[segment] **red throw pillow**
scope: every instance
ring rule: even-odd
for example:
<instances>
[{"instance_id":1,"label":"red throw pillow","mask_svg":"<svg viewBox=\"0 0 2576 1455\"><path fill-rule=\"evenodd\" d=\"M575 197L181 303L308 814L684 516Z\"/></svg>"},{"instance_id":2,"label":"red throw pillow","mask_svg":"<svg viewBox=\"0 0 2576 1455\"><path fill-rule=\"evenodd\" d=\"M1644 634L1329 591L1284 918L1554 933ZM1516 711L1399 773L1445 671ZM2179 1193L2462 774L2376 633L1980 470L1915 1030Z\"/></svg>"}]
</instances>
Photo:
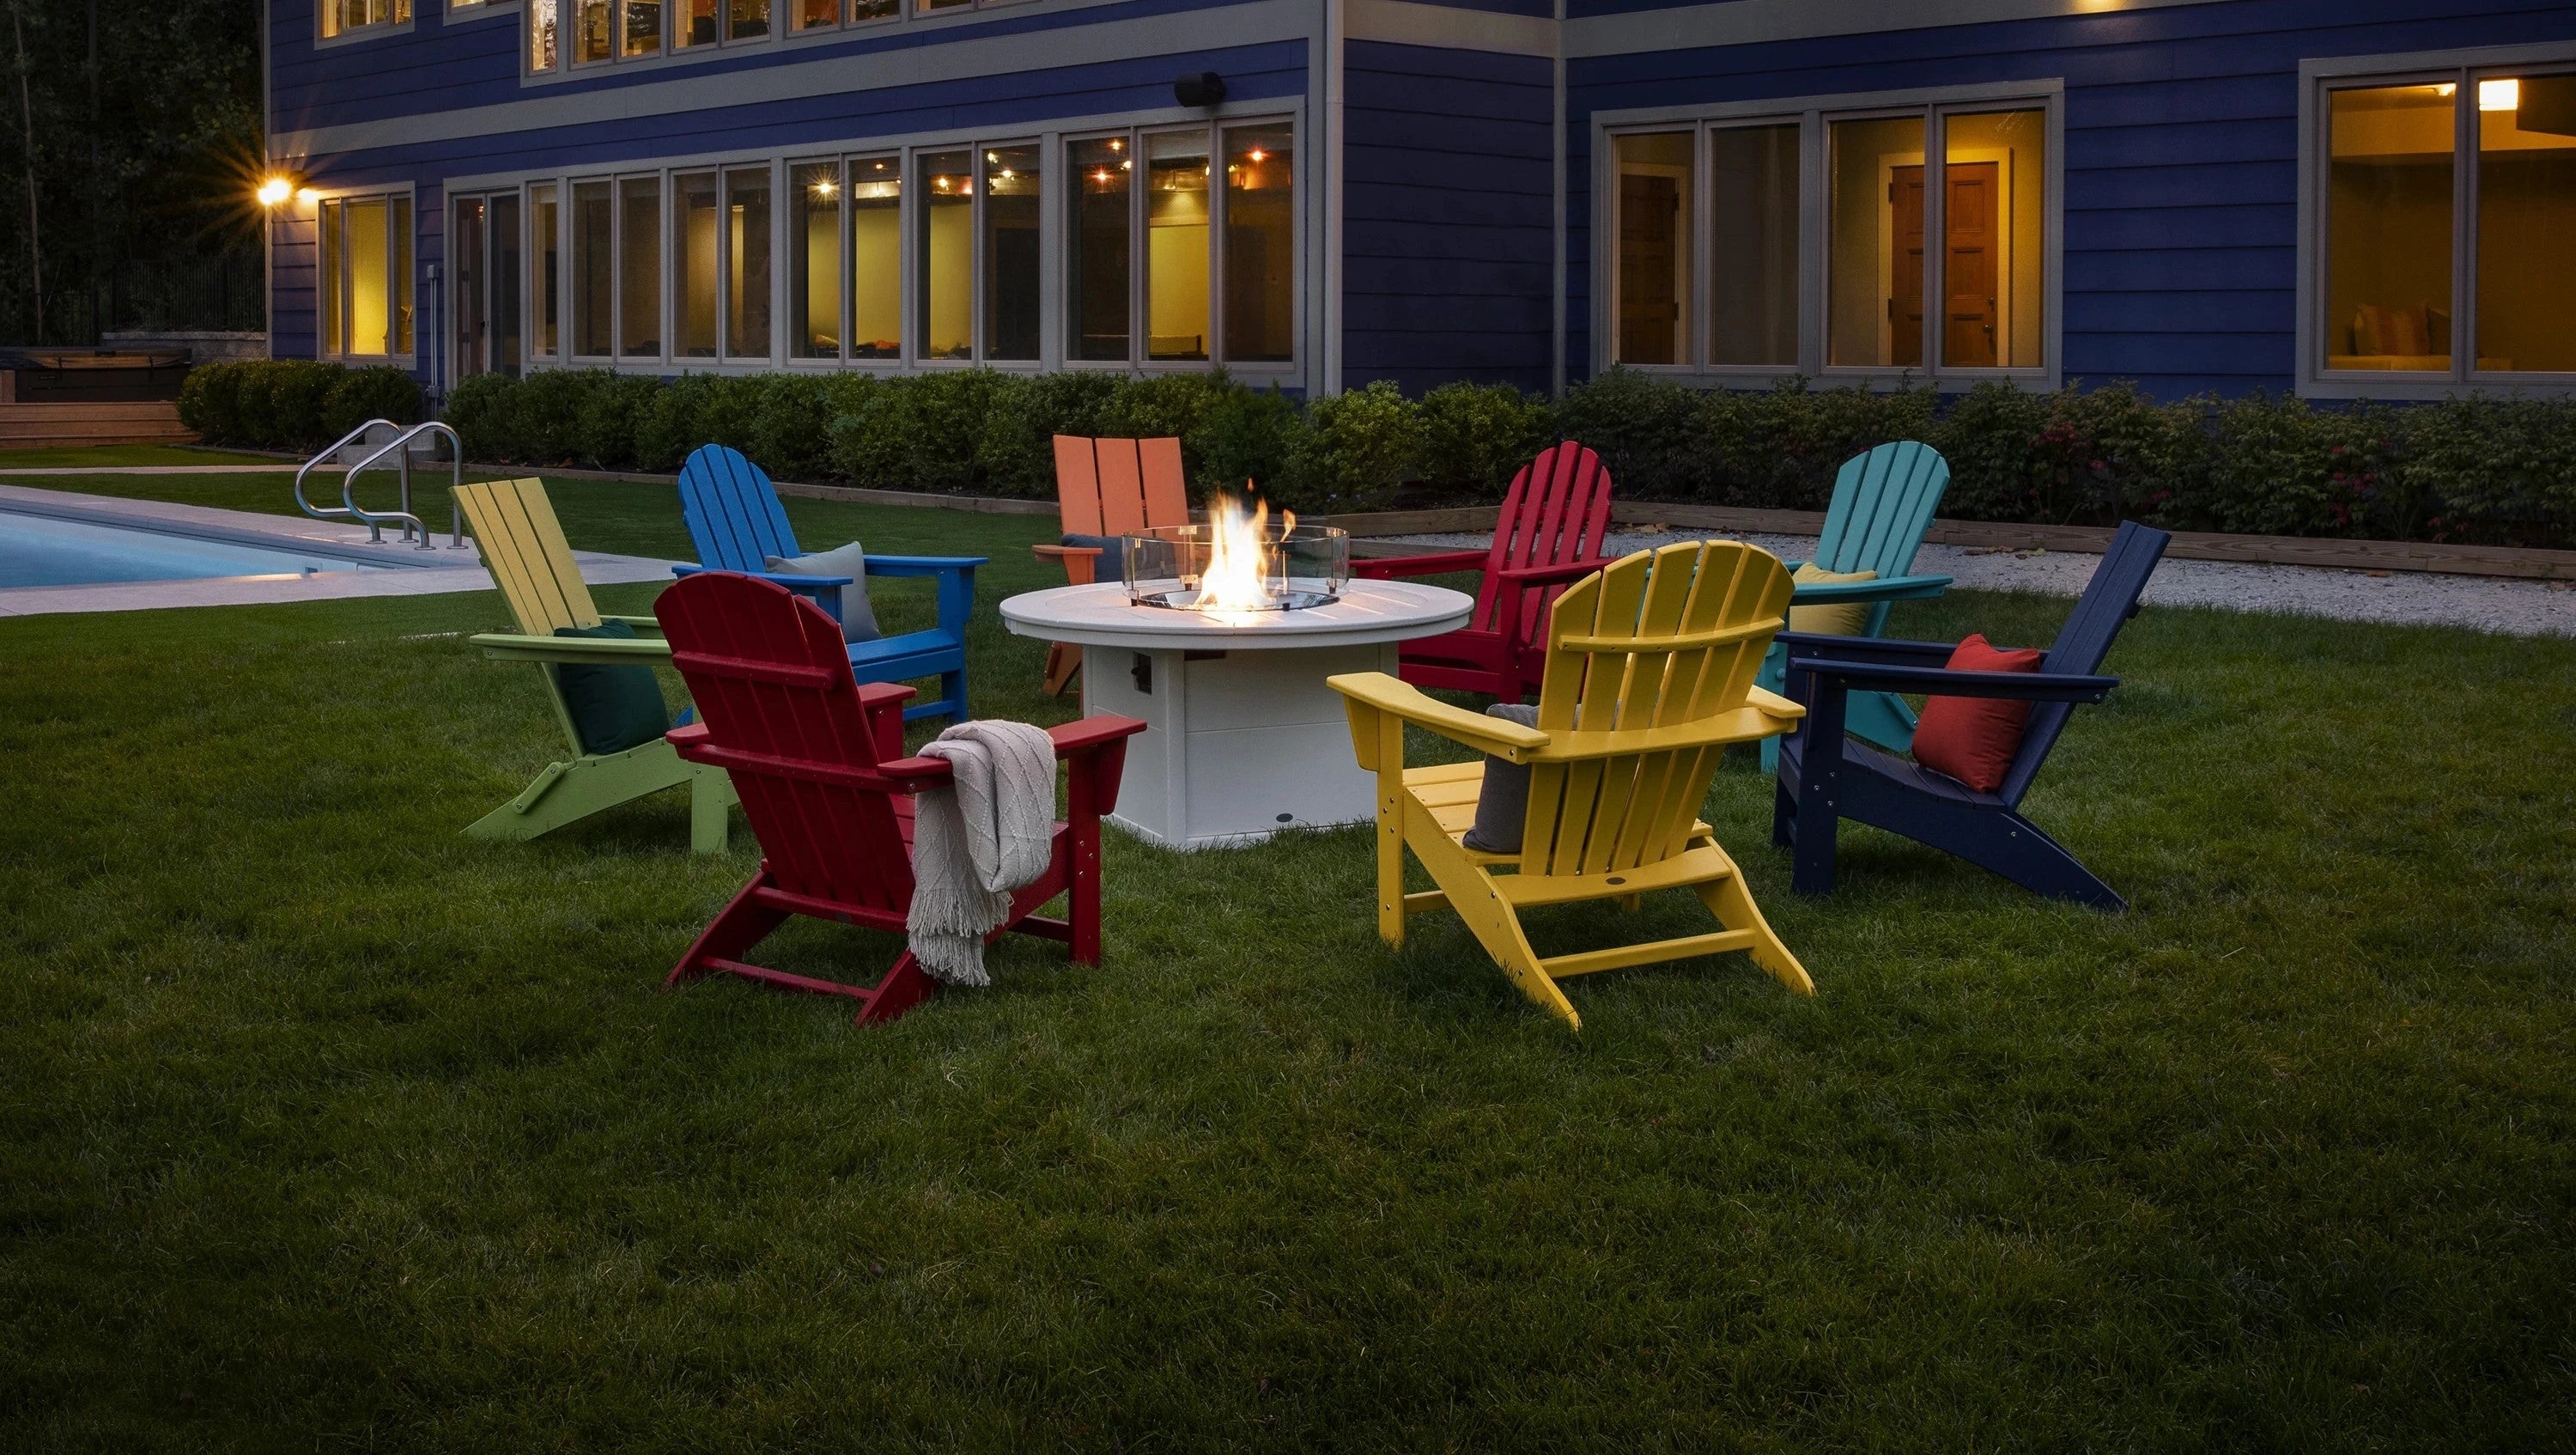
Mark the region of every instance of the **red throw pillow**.
<instances>
[{"instance_id":1,"label":"red throw pillow","mask_svg":"<svg viewBox=\"0 0 2576 1455\"><path fill-rule=\"evenodd\" d=\"M2031 709L2029 702L2004 699L1933 695L1923 705L1912 746L1913 757L1922 766L1951 777L1980 792L1994 793L2002 784L2023 737ZM1945 666L1949 671L2036 672L2044 654L2036 649L1996 649L1979 633L1959 642Z\"/></svg>"}]
</instances>

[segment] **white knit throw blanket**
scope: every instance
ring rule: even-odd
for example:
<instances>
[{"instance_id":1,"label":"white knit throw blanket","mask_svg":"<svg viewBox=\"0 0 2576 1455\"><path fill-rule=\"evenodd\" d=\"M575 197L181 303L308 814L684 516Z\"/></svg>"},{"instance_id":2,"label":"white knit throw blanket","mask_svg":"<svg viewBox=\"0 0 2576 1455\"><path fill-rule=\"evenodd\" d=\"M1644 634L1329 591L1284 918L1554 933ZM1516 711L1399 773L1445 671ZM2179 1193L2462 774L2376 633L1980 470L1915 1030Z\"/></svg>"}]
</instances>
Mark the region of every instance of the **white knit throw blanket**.
<instances>
[{"instance_id":1,"label":"white knit throw blanket","mask_svg":"<svg viewBox=\"0 0 2576 1455\"><path fill-rule=\"evenodd\" d=\"M1007 918L1014 891L1038 879L1049 867L1055 795L1055 754L1051 737L1036 727L1010 721L970 721L950 727L920 752L952 763L952 781L917 794L913 854L914 892L907 919L910 949L926 971L946 983L981 987L990 983L982 961L985 938Z\"/></svg>"}]
</instances>

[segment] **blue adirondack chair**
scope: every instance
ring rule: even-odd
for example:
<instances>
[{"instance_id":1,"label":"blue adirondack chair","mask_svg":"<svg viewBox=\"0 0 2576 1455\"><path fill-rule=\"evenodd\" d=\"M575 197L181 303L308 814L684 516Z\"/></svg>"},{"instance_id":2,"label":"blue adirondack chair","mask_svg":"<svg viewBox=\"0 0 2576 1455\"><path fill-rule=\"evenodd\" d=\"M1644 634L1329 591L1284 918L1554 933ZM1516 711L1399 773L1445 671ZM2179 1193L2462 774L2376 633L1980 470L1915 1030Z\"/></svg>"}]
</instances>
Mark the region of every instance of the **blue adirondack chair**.
<instances>
[{"instance_id":1,"label":"blue adirondack chair","mask_svg":"<svg viewBox=\"0 0 2576 1455\"><path fill-rule=\"evenodd\" d=\"M852 578L791 575L769 572L766 558L802 555L770 478L735 449L710 444L690 454L678 476L683 512L701 564L674 568L682 577L704 570L720 570L758 577L809 597L838 620L841 588ZM963 722L967 716L965 634L972 607L974 570L989 558L869 555L865 558L868 577L937 577L937 627L848 646L855 679L861 683L897 683L938 676L941 690L937 699L905 706L905 720L945 714Z\"/></svg>"},{"instance_id":2,"label":"blue adirondack chair","mask_svg":"<svg viewBox=\"0 0 2576 1455\"><path fill-rule=\"evenodd\" d=\"M1873 570L1878 578L1867 582L1797 584L1791 606L1871 602L1863 636L1876 638L1883 632L1894 601L1940 596L1951 578L1908 574L1951 474L1947 460L1935 449L1917 441L1884 444L1843 463L1838 476L1814 559L1823 570L1845 573ZM1896 752L1910 748L1916 716L1894 693L1854 692L1846 732ZM1786 650L1775 645L1756 680L1766 690L1781 692L1785 678ZM1763 771L1775 772L1779 743L1767 739L1760 750ZM1786 562L1792 573L1803 563Z\"/></svg>"},{"instance_id":3,"label":"blue adirondack chair","mask_svg":"<svg viewBox=\"0 0 2576 1455\"><path fill-rule=\"evenodd\" d=\"M2131 616L2170 536L2132 522L2123 525L2036 673L1945 671L1952 644L1788 634L1788 693L1808 711L1782 748L1775 784L1774 843L1793 850L1795 889L1821 895L1833 888L1838 821L1844 817L1877 826L1975 863L2044 896L2115 910L2126 902L2017 810L2077 703L2100 703L2119 679L2096 675L2122 625ZM2020 747L1997 793L1985 793L1849 738L1847 709L1865 691L1902 691L2023 700L2034 704Z\"/></svg>"}]
</instances>

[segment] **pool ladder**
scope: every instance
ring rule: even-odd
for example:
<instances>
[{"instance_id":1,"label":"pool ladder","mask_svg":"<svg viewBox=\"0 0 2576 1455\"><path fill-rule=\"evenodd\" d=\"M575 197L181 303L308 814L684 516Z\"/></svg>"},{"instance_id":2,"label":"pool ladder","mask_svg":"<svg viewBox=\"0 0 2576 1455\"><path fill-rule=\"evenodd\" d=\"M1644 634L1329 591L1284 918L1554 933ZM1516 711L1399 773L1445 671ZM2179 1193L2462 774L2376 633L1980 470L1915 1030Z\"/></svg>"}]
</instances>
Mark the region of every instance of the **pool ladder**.
<instances>
[{"instance_id":1,"label":"pool ladder","mask_svg":"<svg viewBox=\"0 0 2576 1455\"><path fill-rule=\"evenodd\" d=\"M462 485L462 443L453 428L433 420L407 427L379 417L361 425L301 466L294 480L294 501L308 516L318 519L348 519L365 522L370 529L370 543L380 543L382 525L398 522L403 526L402 540L411 541L417 532L418 550L436 549L426 526L412 510L412 441L427 436L444 437L452 465L452 485ZM354 503L353 490L358 475L393 454L400 481L400 509L392 512L372 512ZM372 450L347 467L341 506L314 506L304 494L305 480L315 469L372 445ZM451 548L462 548L461 513L451 492Z\"/></svg>"}]
</instances>

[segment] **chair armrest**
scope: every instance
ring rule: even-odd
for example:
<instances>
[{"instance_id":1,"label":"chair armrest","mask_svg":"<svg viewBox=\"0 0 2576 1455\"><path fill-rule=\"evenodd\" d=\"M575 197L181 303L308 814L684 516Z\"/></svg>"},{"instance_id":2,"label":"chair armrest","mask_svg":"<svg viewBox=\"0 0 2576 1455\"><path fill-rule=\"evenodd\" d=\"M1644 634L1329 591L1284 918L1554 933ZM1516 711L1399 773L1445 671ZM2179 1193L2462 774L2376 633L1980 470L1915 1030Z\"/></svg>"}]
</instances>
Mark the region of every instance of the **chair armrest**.
<instances>
[{"instance_id":1,"label":"chair armrest","mask_svg":"<svg viewBox=\"0 0 2576 1455\"><path fill-rule=\"evenodd\" d=\"M1789 732L1806 713L1806 708L1766 692L1741 707L1697 721L1662 727L1592 733L1572 732L1557 735L1547 747L1530 752L1525 760L1534 763L1587 761L1631 754L1697 749L1757 741Z\"/></svg>"},{"instance_id":2,"label":"chair armrest","mask_svg":"<svg viewBox=\"0 0 2576 1455\"><path fill-rule=\"evenodd\" d=\"M1865 581L1796 583L1793 587L1792 605L1809 605L1840 602L1861 602L1931 598L1943 594L1954 578L1943 576L1906 576Z\"/></svg>"},{"instance_id":3,"label":"chair armrest","mask_svg":"<svg viewBox=\"0 0 2576 1455\"><path fill-rule=\"evenodd\" d=\"M1955 644L1781 631L1774 642L1794 656L1852 662L1883 662L1891 664L1926 662L1936 665L1944 664L1955 649Z\"/></svg>"},{"instance_id":4,"label":"chair armrest","mask_svg":"<svg viewBox=\"0 0 2576 1455\"><path fill-rule=\"evenodd\" d=\"M1092 755L1146 729L1147 723L1138 719L1106 714L1077 720L1047 729L1059 762ZM946 759L921 754L884 762L875 770L910 792L948 781L954 769Z\"/></svg>"},{"instance_id":5,"label":"chair armrest","mask_svg":"<svg viewBox=\"0 0 2576 1455\"><path fill-rule=\"evenodd\" d=\"M640 662L648 665L670 661L672 648L664 639L632 640L589 638L540 637L509 633L484 633L469 638L488 658L548 663L613 664Z\"/></svg>"},{"instance_id":6,"label":"chair armrest","mask_svg":"<svg viewBox=\"0 0 2576 1455\"><path fill-rule=\"evenodd\" d=\"M1039 543L1032 546L1033 553L1042 558L1059 559L1073 557L1087 557L1096 558L1106 553L1101 547L1071 546L1048 543Z\"/></svg>"},{"instance_id":7,"label":"chair armrest","mask_svg":"<svg viewBox=\"0 0 2576 1455\"><path fill-rule=\"evenodd\" d=\"M1097 582L1099 561L1106 553L1099 547L1068 546L1041 543L1031 547L1039 558L1057 560L1063 568L1069 585L1088 585Z\"/></svg>"},{"instance_id":8,"label":"chair armrest","mask_svg":"<svg viewBox=\"0 0 2576 1455\"><path fill-rule=\"evenodd\" d=\"M1578 580L1616 564L1616 558L1597 558L1588 560L1506 569L1495 573L1498 579L1519 586L1543 585L1558 581Z\"/></svg>"},{"instance_id":9,"label":"chair armrest","mask_svg":"<svg viewBox=\"0 0 2576 1455\"><path fill-rule=\"evenodd\" d=\"M952 557L938 556L872 555L866 558L865 573L872 576L916 577L970 571L989 562L988 557Z\"/></svg>"},{"instance_id":10,"label":"chair armrest","mask_svg":"<svg viewBox=\"0 0 2576 1455\"><path fill-rule=\"evenodd\" d=\"M1440 702L1394 676L1375 672L1329 676L1326 684L1346 698L1346 708L1355 715L1366 710L1383 711L1457 742L1514 762L1527 761L1530 754L1552 741L1548 733L1485 714L1471 712Z\"/></svg>"},{"instance_id":11,"label":"chair armrest","mask_svg":"<svg viewBox=\"0 0 2576 1455\"><path fill-rule=\"evenodd\" d=\"M2040 702L2099 703L2120 680L2114 677L2043 673L1955 671L1946 668L1864 664L1811 657L1792 656L1789 670L1820 678L1830 687L1865 689Z\"/></svg>"},{"instance_id":12,"label":"chair armrest","mask_svg":"<svg viewBox=\"0 0 2576 1455\"><path fill-rule=\"evenodd\" d=\"M1431 574L1444 574L1483 569L1489 554L1488 550L1471 550L1436 552L1409 556L1356 558L1351 561L1352 575L1364 579L1380 580Z\"/></svg>"}]
</instances>

